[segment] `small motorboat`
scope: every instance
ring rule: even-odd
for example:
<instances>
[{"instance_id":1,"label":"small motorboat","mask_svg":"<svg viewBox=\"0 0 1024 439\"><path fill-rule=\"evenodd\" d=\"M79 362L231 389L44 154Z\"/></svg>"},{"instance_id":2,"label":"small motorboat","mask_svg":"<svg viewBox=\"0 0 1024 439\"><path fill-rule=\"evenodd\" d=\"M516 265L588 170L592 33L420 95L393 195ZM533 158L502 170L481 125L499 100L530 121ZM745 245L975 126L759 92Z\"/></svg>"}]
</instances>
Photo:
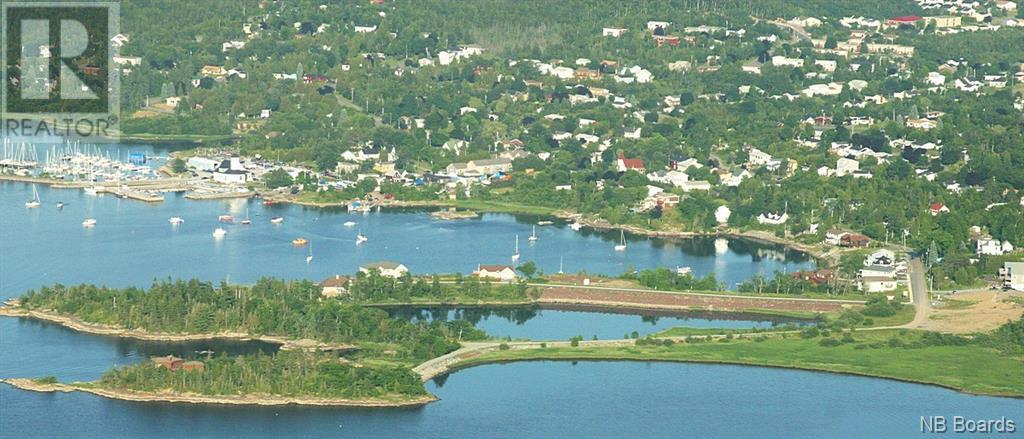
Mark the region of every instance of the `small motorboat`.
<instances>
[{"instance_id":1,"label":"small motorboat","mask_svg":"<svg viewBox=\"0 0 1024 439\"><path fill-rule=\"evenodd\" d=\"M342 224L346 227L354 227L357 223L353 221L346 221L346 222Z\"/></svg>"},{"instance_id":2,"label":"small motorboat","mask_svg":"<svg viewBox=\"0 0 1024 439\"><path fill-rule=\"evenodd\" d=\"M218 217L218 221L228 223L233 222L233 216L231 215L221 215Z\"/></svg>"},{"instance_id":3,"label":"small motorboat","mask_svg":"<svg viewBox=\"0 0 1024 439\"><path fill-rule=\"evenodd\" d=\"M548 220L541 220L543 221L538 221L537 225L544 226L553 224L553 222Z\"/></svg>"},{"instance_id":4,"label":"small motorboat","mask_svg":"<svg viewBox=\"0 0 1024 439\"><path fill-rule=\"evenodd\" d=\"M168 220L171 225L179 225L183 223L185 223L184 222L183 218L175 216L176 217L172 217Z\"/></svg>"},{"instance_id":5,"label":"small motorboat","mask_svg":"<svg viewBox=\"0 0 1024 439\"><path fill-rule=\"evenodd\" d=\"M282 224L284 220L284 218L279 216L278 217L274 217L269 221L273 224Z\"/></svg>"},{"instance_id":6,"label":"small motorboat","mask_svg":"<svg viewBox=\"0 0 1024 439\"><path fill-rule=\"evenodd\" d=\"M98 189L95 187L87 187L83 189L83 192L87 195L93 196L97 196L99 193Z\"/></svg>"},{"instance_id":7,"label":"small motorboat","mask_svg":"<svg viewBox=\"0 0 1024 439\"><path fill-rule=\"evenodd\" d=\"M298 237L298 238L293 239L292 244L295 246L304 246L308 244L309 242L306 238L302 237Z\"/></svg>"},{"instance_id":8,"label":"small motorboat","mask_svg":"<svg viewBox=\"0 0 1024 439\"><path fill-rule=\"evenodd\" d=\"M360 232L361 233L357 234L356 240L356 244L361 244L367 241L368 241L368 237Z\"/></svg>"},{"instance_id":9,"label":"small motorboat","mask_svg":"<svg viewBox=\"0 0 1024 439\"><path fill-rule=\"evenodd\" d=\"M94 227L97 223L96 219L91 218L87 218L82 222L82 226L87 228L92 227Z\"/></svg>"},{"instance_id":10,"label":"small motorboat","mask_svg":"<svg viewBox=\"0 0 1024 439\"><path fill-rule=\"evenodd\" d=\"M573 230L574 231L579 231L583 226L581 223L577 222L572 222L574 223L570 223L569 228Z\"/></svg>"},{"instance_id":11,"label":"small motorboat","mask_svg":"<svg viewBox=\"0 0 1024 439\"><path fill-rule=\"evenodd\" d=\"M217 228L213 233L214 238L223 238L227 233L226 229L221 228Z\"/></svg>"},{"instance_id":12,"label":"small motorboat","mask_svg":"<svg viewBox=\"0 0 1024 439\"><path fill-rule=\"evenodd\" d=\"M63 209L65 205L65 203L61 201L60 200L57 204L57 208L59 209Z\"/></svg>"},{"instance_id":13,"label":"small motorboat","mask_svg":"<svg viewBox=\"0 0 1024 439\"><path fill-rule=\"evenodd\" d=\"M676 270L676 274L680 276L691 275L692 273L692 268L687 266L677 266Z\"/></svg>"}]
</instances>

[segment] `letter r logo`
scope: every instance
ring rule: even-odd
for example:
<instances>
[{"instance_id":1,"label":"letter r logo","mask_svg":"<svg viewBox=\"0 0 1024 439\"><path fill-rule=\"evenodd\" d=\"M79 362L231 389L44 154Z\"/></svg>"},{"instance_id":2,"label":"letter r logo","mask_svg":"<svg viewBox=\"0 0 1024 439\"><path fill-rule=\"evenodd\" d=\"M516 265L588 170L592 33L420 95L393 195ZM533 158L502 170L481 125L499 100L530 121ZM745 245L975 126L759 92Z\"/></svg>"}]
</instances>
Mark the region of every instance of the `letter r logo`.
<instances>
[{"instance_id":1,"label":"letter r logo","mask_svg":"<svg viewBox=\"0 0 1024 439\"><path fill-rule=\"evenodd\" d=\"M111 32L116 29L117 3L60 3L46 2L42 3L5 3L3 7L3 71L3 110L8 113L55 114L111 114L118 110L112 106L118 101L113 94L117 85L116 70L111 68Z\"/></svg>"}]
</instances>

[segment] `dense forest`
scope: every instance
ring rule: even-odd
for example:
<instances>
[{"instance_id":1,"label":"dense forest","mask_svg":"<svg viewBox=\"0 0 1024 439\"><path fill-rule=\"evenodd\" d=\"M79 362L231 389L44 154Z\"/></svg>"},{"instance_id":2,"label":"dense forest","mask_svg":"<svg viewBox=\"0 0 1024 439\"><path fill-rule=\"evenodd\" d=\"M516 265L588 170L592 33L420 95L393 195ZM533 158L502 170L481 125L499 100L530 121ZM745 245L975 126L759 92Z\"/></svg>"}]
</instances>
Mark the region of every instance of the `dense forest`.
<instances>
[{"instance_id":1,"label":"dense forest","mask_svg":"<svg viewBox=\"0 0 1024 439\"><path fill-rule=\"evenodd\" d=\"M352 365L331 354L281 351L272 356L260 354L229 357L225 356L205 360L203 371L172 371L146 362L114 369L104 374L98 383L101 387L139 391L164 391L169 389L179 393L194 393L204 395L241 395L264 394L279 396L342 398L355 399L422 396L427 394L418 376L406 367Z\"/></svg>"},{"instance_id":2,"label":"dense forest","mask_svg":"<svg viewBox=\"0 0 1024 439\"><path fill-rule=\"evenodd\" d=\"M308 281L293 282L264 278L251 287L214 284L193 279L155 282L148 290L132 287L118 289L91 285L66 286L60 285L46 286L21 297L23 306L29 309L48 309L89 322L157 332L188 333L240 332L256 335L271 335L297 339L304 338L327 342L362 343L382 343L394 346L395 358L412 361L422 361L458 349L458 339L480 339L485 337L482 331L472 329L472 325L461 321L412 322L390 318L385 311L336 300L320 300L320 287Z\"/></svg>"}]
</instances>

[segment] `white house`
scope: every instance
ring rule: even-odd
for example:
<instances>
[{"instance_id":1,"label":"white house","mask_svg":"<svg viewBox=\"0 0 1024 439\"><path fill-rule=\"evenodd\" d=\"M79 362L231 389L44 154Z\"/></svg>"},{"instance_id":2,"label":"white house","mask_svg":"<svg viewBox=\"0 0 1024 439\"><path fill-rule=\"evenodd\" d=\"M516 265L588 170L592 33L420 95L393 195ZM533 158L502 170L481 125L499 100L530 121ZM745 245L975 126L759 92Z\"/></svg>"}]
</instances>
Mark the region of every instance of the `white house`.
<instances>
[{"instance_id":1,"label":"white house","mask_svg":"<svg viewBox=\"0 0 1024 439\"><path fill-rule=\"evenodd\" d=\"M407 267L400 263L389 261L381 261L364 264L359 267L360 272L367 274L374 270L378 270L381 276L394 278L396 279L409 272Z\"/></svg>"},{"instance_id":2,"label":"white house","mask_svg":"<svg viewBox=\"0 0 1024 439\"><path fill-rule=\"evenodd\" d=\"M1004 283L1004 287L1020 291L1024 291L1024 262L1005 262L1003 268L999 269L999 274L1000 278Z\"/></svg>"},{"instance_id":3,"label":"white house","mask_svg":"<svg viewBox=\"0 0 1024 439\"><path fill-rule=\"evenodd\" d=\"M724 224L728 223L728 220L731 215L731 210L727 206L723 205L718 207L715 211L715 216L716 222L720 224Z\"/></svg>"},{"instance_id":4,"label":"white house","mask_svg":"<svg viewBox=\"0 0 1024 439\"><path fill-rule=\"evenodd\" d=\"M863 265L866 267L893 267L895 264L895 253L889 250L881 249L864 258Z\"/></svg>"},{"instance_id":5,"label":"white house","mask_svg":"<svg viewBox=\"0 0 1024 439\"><path fill-rule=\"evenodd\" d=\"M803 67L804 63L804 59L796 58L790 58L783 56L777 55L772 57L771 62L773 66L782 67L784 66L789 67Z\"/></svg>"},{"instance_id":6,"label":"white house","mask_svg":"<svg viewBox=\"0 0 1024 439\"><path fill-rule=\"evenodd\" d=\"M478 265L478 269L473 274L479 278L484 279L491 279L503 282L513 282L518 278L513 267L504 265Z\"/></svg>"},{"instance_id":7,"label":"white house","mask_svg":"<svg viewBox=\"0 0 1024 439\"><path fill-rule=\"evenodd\" d=\"M845 158L839 158L837 161L835 176L840 177L856 173L859 169L859 162L856 160Z\"/></svg>"},{"instance_id":8,"label":"white house","mask_svg":"<svg viewBox=\"0 0 1024 439\"><path fill-rule=\"evenodd\" d=\"M232 158L224 160L214 169L213 176L213 181L224 184L244 184L248 181L250 173L242 166L238 157L232 157Z\"/></svg>"},{"instance_id":9,"label":"white house","mask_svg":"<svg viewBox=\"0 0 1024 439\"><path fill-rule=\"evenodd\" d=\"M999 240L988 237L982 237L977 240L976 245L976 253L979 255L1003 255L1004 253L1013 251L1013 245L1008 241L999 242Z\"/></svg>"},{"instance_id":10,"label":"white house","mask_svg":"<svg viewBox=\"0 0 1024 439\"><path fill-rule=\"evenodd\" d=\"M757 220L760 224L779 225L784 224L788 219L788 213L784 213L780 215L776 213L772 212L763 213L758 216Z\"/></svg>"},{"instance_id":11,"label":"white house","mask_svg":"<svg viewBox=\"0 0 1024 439\"><path fill-rule=\"evenodd\" d=\"M624 28L604 27L602 30L602 36L619 37L626 33L628 29Z\"/></svg>"}]
</instances>

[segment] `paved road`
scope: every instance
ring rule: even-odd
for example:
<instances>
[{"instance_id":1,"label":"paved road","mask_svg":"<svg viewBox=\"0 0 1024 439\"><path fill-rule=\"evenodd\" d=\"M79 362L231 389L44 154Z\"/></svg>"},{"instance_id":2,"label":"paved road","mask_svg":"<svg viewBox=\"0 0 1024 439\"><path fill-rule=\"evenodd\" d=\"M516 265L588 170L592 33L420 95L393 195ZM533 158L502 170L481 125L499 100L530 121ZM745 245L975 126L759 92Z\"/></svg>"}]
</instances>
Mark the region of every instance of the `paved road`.
<instances>
[{"instance_id":1,"label":"paved road","mask_svg":"<svg viewBox=\"0 0 1024 439\"><path fill-rule=\"evenodd\" d=\"M925 277L925 269L920 257L914 257L909 260L908 269L908 274L909 280L908 285L910 289L911 300L915 308L915 316L913 321L905 326L910 327L920 327L928 321L928 317L930 304L930 300L927 283Z\"/></svg>"},{"instance_id":2,"label":"paved road","mask_svg":"<svg viewBox=\"0 0 1024 439\"><path fill-rule=\"evenodd\" d=\"M696 296L743 299L749 299L775 301L804 302L818 302L848 304L863 304L866 302L862 300L828 299L812 298L788 297L777 297L753 295L724 294L712 293L703 293L683 291L656 290L652 289L638 288L611 287L595 285L584 286L580 285L554 284L544 283L527 283L527 286L543 288L565 288L620 292L631 292Z\"/></svg>"}]
</instances>

